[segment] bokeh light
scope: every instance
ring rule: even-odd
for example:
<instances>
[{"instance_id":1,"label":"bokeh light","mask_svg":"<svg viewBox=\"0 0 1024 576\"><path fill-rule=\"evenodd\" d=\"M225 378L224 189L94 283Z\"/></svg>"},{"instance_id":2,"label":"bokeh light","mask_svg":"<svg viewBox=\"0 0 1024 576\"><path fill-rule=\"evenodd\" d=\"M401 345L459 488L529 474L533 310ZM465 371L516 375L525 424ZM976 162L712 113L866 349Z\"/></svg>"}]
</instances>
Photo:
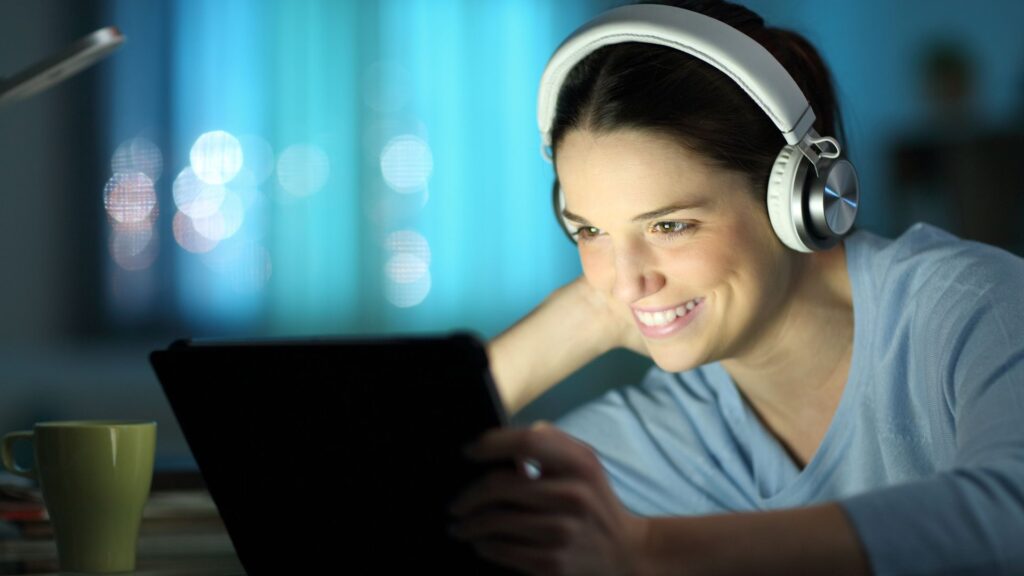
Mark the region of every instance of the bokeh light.
<instances>
[{"instance_id":1,"label":"bokeh light","mask_svg":"<svg viewBox=\"0 0 1024 576\"><path fill-rule=\"evenodd\" d=\"M115 151L111 160L112 173L133 173L140 172L145 174L154 184L159 181L163 170L163 159L161 151L153 142L141 137L137 137L124 141Z\"/></svg>"},{"instance_id":2,"label":"bokeh light","mask_svg":"<svg viewBox=\"0 0 1024 576\"><path fill-rule=\"evenodd\" d=\"M244 211L241 198L235 192L229 192L217 212L200 218L192 218L193 229L199 234L211 240L219 242L230 237L236 233L241 226L244 219Z\"/></svg>"},{"instance_id":3,"label":"bokeh light","mask_svg":"<svg viewBox=\"0 0 1024 576\"><path fill-rule=\"evenodd\" d=\"M429 292L431 285L431 277L429 269L431 258L429 243L422 235L414 230L405 229L392 232L385 237L383 244L388 253L384 268L386 283L385 295L389 302L396 306L404 308L414 306L422 302Z\"/></svg>"},{"instance_id":4,"label":"bokeh light","mask_svg":"<svg viewBox=\"0 0 1024 576\"><path fill-rule=\"evenodd\" d=\"M145 221L157 204L157 200L152 181L148 176L140 172L134 173L115 173L107 182L104 189L104 205L108 215L118 222L128 223Z\"/></svg>"},{"instance_id":5,"label":"bokeh light","mask_svg":"<svg viewBox=\"0 0 1024 576\"><path fill-rule=\"evenodd\" d=\"M228 238L234 235L241 227L245 219L245 209L241 195L229 190L219 210L224 220L224 227L222 239Z\"/></svg>"},{"instance_id":6,"label":"bokeh light","mask_svg":"<svg viewBox=\"0 0 1024 576\"><path fill-rule=\"evenodd\" d=\"M418 190L426 186L433 169L433 160L431 150L425 141L417 136L409 134L393 137L384 147L380 157L380 166L383 177L390 187L396 191L406 193Z\"/></svg>"},{"instance_id":7,"label":"bokeh light","mask_svg":"<svg viewBox=\"0 0 1024 576\"><path fill-rule=\"evenodd\" d=\"M411 282L401 282L389 277L385 285L385 298L396 307L406 308L421 304L429 293L431 286L431 276L428 269L423 274ZM389 269L401 269L405 264L393 264L389 263L385 267ZM410 277L414 274L397 274L401 278Z\"/></svg>"},{"instance_id":8,"label":"bokeh light","mask_svg":"<svg viewBox=\"0 0 1024 576\"><path fill-rule=\"evenodd\" d=\"M112 230L110 244L111 254L115 261L119 262L126 258L134 257L143 252L150 243L154 235L154 228L146 222L142 225L117 227Z\"/></svg>"},{"instance_id":9,"label":"bokeh light","mask_svg":"<svg viewBox=\"0 0 1024 576\"><path fill-rule=\"evenodd\" d=\"M191 218L193 230L200 235L215 242L222 240L225 236L226 225L224 217L219 211L201 218Z\"/></svg>"},{"instance_id":10,"label":"bokeh light","mask_svg":"<svg viewBox=\"0 0 1024 576\"><path fill-rule=\"evenodd\" d=\"M418 280L428 273L429 269L428 264L415 255L407 253L399 253L392 256L388 259L385 265L385 269L388 280L393 282L405 284L411 283Z\"/></svg>"},{"instance_id":11,"label":"bokeh light","mask_svg":"<svg viewBox=\"0 0 1024 576\"><path fill-rule=\"evenodd\" d=\"M217 185L227 183L237 175L243 164L243 153L241 144L236 137L226 131L213 131L202 134L193 145L190 152L191 167L196 176L205 183Z\"/></svg>"},{"instance_id":12,"label":"bokeh light","mask_svg":"<svg viewBox=\"0 0 1024 576\"><path fill-rule=\"evenodd\" d=\"M380 153L389 142L397 136L408 135L415 135L425 142L429 142L429 131L424 121L411 117L398 117L390 115L368 120L362 133L361 143L363 147L370 156L379 158Z\"/></svg>"},{"instance_id":13,"label":"bokeh light","mask_svg":"<svg viewBox=\"0 0 1024 576\"><path fill-rule=\"evenodd\" d=\"M285 149L281 154L277 163L277 172L278 180L282 188L291 195L299 197L308 196L315 193L325 185L330 173L330 166L328 156L320 147L310 144L296 144Z\"/></svg>"},{"instance_id":14,"label":"bokeh light","mask_svg":"<svg viewBox=\"0 0 1024 576\"><path fill-rule=\"evenodd\" d=\"M174 182L172 191L175 204L180 211L193 218L200 218L216 213L223 202L226 195L226 190L224 186L206 183L197 177L192 168L186 168L179 173Z\"/></svg>"},{"instance_id":15,"label":"bokeh light","mask_svg":"<svg viewBox=\"0 0 1024 576\"><path fill-rule=\"evenodd\" d=\"M253 206L261 201L262 194L259 190L259 187L255 177L249 168L243 168L236 177L229 183L226 186L228 193L233 193L241 197L243 209L248 210Z\"/></svg>"},{"instance_id":16,"label":"bokeh light","mask_svg":"<svg viewBox=\"0 0 1024 576\"><path fill-rule=\"evenodd\" d=\"M430 265L431 257L431 253L429 245L426 239L419 233L413 230L398 230L387 235L383 242L384 246L392 255L403 254L410 254L423 261L427 267Z\"/></svg>"},{"instance_id":17,"label":"bokeh light","mask_svg":"<svg viewBox=\"0 0 1024 576\"><path fill-rule=\"evenodd\" d=\"M143 222L115 227L111 232L108 243L108 247L111 257L118 266L126 270L133 271L145 269L152 265L158 254L159 244L156 240L156 230L148 220Z\"/></svg>"},{"instance_id":18,"label":"bokeh light","mask_svg":"<svg viewBox=\"0 0 1024 576\"><path fill-rule=\"evenodd\" d=\"M209 239L209 238L197 232L193 225L193 220L185 213L178 211L173 218L172 229L174 237L179 246L188 251L194 253L204 253L214 249L217 245L218 241Z\"/></svg>"}]
</instances>

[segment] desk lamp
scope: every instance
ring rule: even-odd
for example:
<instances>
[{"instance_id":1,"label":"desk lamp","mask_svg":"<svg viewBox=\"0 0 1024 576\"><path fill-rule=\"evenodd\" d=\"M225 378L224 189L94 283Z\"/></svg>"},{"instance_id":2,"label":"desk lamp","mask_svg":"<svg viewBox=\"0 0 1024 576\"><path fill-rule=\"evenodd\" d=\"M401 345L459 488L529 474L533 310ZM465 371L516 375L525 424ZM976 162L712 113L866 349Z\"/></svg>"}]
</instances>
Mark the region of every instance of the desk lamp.
<instances>
[{"instance_id":1,"label":"desk lamp","mask_svg":"<svg viewBox=\"0 0 1024 576\"><path fill-rule=\"evenodd\" d=\"M116 27L110 26L95 31L58 53L35 64L8 78L0 78L0 107L36 94L90 66L113 51L123 43L125 38Z\"/></svg>"}]
</instances>

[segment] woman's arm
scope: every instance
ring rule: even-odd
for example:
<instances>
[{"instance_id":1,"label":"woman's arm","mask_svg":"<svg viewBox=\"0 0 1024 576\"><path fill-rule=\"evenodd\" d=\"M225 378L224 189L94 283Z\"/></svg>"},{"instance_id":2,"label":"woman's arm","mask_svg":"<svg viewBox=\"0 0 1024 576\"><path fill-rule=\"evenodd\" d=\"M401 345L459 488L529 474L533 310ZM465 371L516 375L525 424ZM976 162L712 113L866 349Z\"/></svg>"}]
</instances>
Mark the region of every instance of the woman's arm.
<instances>
[{"instance_id":1,"label":"woman's arm","mask_svg":"<svg viewBox=\"0 0 1024 576\"><path fill-rule=\"evenodd\" d=\"M555 290L536 308L486 345L491 371L507 413L513 415L562 380L597 357L618 346L626 346L642 354L639 332L623 318L616 316L602 298L587 284L585 277L581 277Z\"/></svg>"},{"instance_id":2,"label":"woman's arm","mask_svg":"<svg viewBox=\"0 0 1024 576\"><path fill-rule=\"evenodd\" d=\"M638 576L686 575L698 576L756 574L760 576L806 574L866 576L871 574L867 557L855 532L841 507L836 502L808 507L771 511L684 517L649 517L644 551L637 556L646 564L638 567Z\"/></svg>"},{"instance_id":3,"label":"woman's arm","mask_svg":"<svg viewBox=\"0 0 1024 576\"><path fill-rule=\"evenodd\" d=\"M528 479L523 475L502 470L490 474L460 495L451 506L457 538L468 540L483 557L529 575L586 574L607 576L812 575L869 575L869 560L855 532L837 503L774 511L678 517L643 517L627 511L613 490L601 462L587 444L544 422L528 427L493 428L475 442L467 456L476 462L531 459L540 463L541 476ZM889 572L916 575L919 571Z\"/></svg>"}]
</instances>

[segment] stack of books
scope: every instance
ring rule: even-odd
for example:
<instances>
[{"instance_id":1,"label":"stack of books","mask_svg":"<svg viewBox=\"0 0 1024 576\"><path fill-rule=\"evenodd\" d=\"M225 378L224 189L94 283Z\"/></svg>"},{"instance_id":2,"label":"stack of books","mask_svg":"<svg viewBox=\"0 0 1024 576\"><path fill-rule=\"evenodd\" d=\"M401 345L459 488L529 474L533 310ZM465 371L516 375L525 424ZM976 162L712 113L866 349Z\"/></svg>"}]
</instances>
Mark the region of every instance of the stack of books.
<instances>
[{"instance_id":1,"label":"stack of books","mask_svg":"<svg viewBox=\"0 0 1024 576\"><path fill-rule=\"evenodd\" d=\"M197 472L156 472L154 476L140 527L137 551L137 574L187 574L191 576L217 576L245 574L216 506ZM59 571L55 535L39 488L34 482L0 471L0 574L53 574Z\"/></svg>"},{"instance_id":2,"label":"stack of books","mask_svg":"<svg viewBox=\"0 0 1024 576\"><path fill-rule=\"evenodd\" d=\"M150 495L144 508L140 536L155 534L226 532L215 504L197 472L155 472L151 486ZM40 488L30 481L8 474L0 474L0 540L17 539L53 539L53 530Z\"/></svg>"}]
</instances>

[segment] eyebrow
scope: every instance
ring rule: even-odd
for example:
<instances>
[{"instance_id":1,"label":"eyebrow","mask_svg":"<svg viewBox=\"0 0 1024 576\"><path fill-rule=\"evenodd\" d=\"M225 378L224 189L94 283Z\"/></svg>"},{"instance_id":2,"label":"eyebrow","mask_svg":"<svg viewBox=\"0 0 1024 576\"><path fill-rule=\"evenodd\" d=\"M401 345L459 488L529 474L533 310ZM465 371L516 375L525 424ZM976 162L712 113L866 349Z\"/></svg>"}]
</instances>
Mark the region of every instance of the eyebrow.
<instances>
[{"instance_id":1,"label":"eyebrow","mask_svg":"<svg viewBox=\"0 0 1024 576\"><path fill-rule=\"evenodd\" d=\"M703 207L707 203L703 200L694 200L696 201L678 202L647 212L638 215L632 218L632 222L639 222L683 210ZM573 213L564 208L561 214L568 219L587 225L592 225L589 221L583 217Z\"/></svg>"}]
</instances>

